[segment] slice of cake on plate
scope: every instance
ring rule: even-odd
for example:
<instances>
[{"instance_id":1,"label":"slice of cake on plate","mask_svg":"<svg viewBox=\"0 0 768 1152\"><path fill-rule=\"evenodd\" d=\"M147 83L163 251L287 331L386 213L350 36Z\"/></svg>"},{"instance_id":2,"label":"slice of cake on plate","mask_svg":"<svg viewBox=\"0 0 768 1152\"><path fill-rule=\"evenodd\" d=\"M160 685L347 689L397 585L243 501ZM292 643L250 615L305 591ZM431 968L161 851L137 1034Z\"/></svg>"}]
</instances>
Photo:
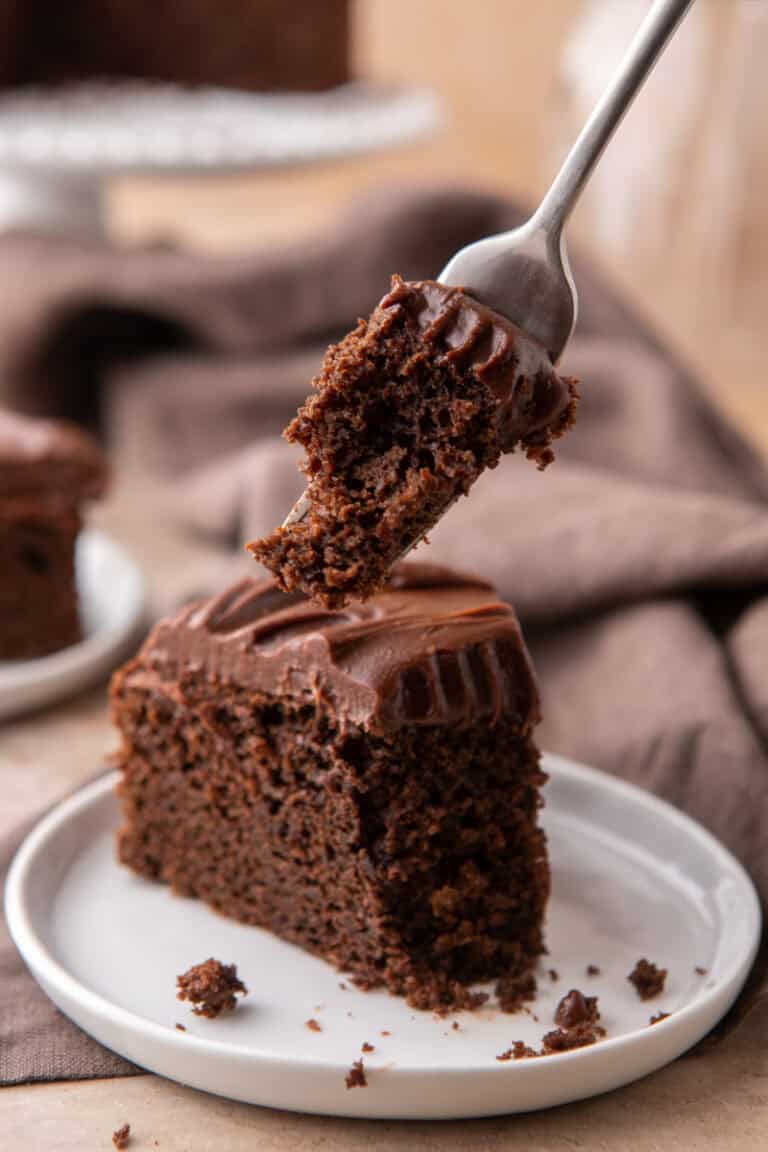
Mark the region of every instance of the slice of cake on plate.
<instances>
[{"instance_id":1,"label":"slice of cake on plate","mask_svg":"<svg viewBox=\"0 0 768 1152\"><path fill-rule=\"evenodd\" d=\"M61 422L33 419L0 410L0 660L26 659L47 655L77 642L81 636L75 577L75 544L82 525L82 503L102 495L108 478L105 461L93 439L75 427Z\"/></svg>"},{"instance_id":2,"label":"slice of cake on plate","mask_svg":"<svg viewBox=\"0 0 768 1152\"><path fill-rule=\"evenodd\" d=\"M537 821L543 775L532 733L540 715L533 673L515 613L484 583L440 568L405 563L380 595L336 613L315 606L298 593L284 595L272 580L245 580L215 598L193 604L155 627L136 658L115 675L112 692L114 719L121 733L119 859L131 868L246 923L263 926L347 971L364 987L385 986L420 1007L445 1007L473 1003L467 986L482 980L526 977L543 951L542 923L549 885L545 839Z\"/></svg>"},{"instance_id":3,"label":"slice of cake on plate","mask_svg":"<svg viewBox=\"0 0 768 1152\"><path fill-rule=\"evenodd\" d=\"M303 406L284 434L306 450L307 514L248 546L256 558L275 574L286 591L297 587L326 606L341 607L349 597L364 598L379 589L396 560L428 531L455 500L466 493L485 468L496 467L502 454L520 448L542 468L553 459L551 443L573 424L577 394L574 380L559 376L543 347L506 319L459 290L430 281L407 283L395 276L392 289L366 321L328 351L321 374L313 381L317 391Z\"/></svg>"}]
</instances>

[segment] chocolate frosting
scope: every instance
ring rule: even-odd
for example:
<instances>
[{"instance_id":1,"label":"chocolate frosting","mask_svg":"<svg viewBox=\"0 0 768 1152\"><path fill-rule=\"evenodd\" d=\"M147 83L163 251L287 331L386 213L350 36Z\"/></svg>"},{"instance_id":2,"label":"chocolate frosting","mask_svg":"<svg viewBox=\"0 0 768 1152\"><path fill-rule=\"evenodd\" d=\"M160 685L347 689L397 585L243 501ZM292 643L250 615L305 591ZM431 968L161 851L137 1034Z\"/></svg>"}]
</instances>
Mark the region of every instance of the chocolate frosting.
<instances>
[{"instance_id":1,"label":"chocolate frosting","mask_svg":"<svg viewBox=\"0 0 768 1152\"><path fill-rule=\"evenodd\" d=\"M159 623L145 642L132 678L159 680L168 687L188 672L268 693L325 701L340 719L384 732L406 725L467 725L483 720L492 723L504 714L525 728L538 721L538 698L533 672L515 613L483 582L434 565L408 563L396 569L386 590L364 603L355 602L339 613L319 608L299 593L282 593L273 580L244 579L217 597L188 605L177 617Z\"/></svg>"},{"instance_id":2,"label":"chocolate frosting","mask_svg":"<svg viewBox=\"0 0 768 1152\"><path fill-rule=\"evenodd\" d=\"M41 497L72 502L86 498L96 498L104 492L107 480L107 468L103 455L93 439L75 426L63 422L29 418L15 413L0 410L0 499L9 498Z\"/></svg>"},{"instance_id":3,"label":"chocolate frosting","mask_svg":"<svg viewBox=\"0 0 768 1152\"><path fill-rule=\"evenodd\" d=\"M394 310L403 311L418 327L425 342L464 370L470 369L490 387L499 400L498 419L499 441L503 451L511 451L519 441L538 442L563 417L574 399L573 380L558 375L544 347L509 320L478 302L458 287L450 287L434 281L406 282L395 275L392 289L382 300L377 311L382 320Z\"/></svg>"}]
</instances>

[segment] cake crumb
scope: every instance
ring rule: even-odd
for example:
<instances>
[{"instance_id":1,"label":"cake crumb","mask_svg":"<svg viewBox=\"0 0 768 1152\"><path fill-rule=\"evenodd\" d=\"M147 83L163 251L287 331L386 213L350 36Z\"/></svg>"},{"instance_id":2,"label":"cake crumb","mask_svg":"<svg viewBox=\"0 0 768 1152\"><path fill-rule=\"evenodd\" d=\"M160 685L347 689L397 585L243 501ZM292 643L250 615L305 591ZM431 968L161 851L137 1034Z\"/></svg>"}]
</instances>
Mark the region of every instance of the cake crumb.
<instances>
[{"instance_id":1,"label":"cake crumb","mask_svg":"<svg viewBox=\"0 0 768 1152\"><path fill-rule=\"evenodd\" d=\"M586 975L589 977L595 977L601 975L601 969L596 965L591 963L586 966Z\"/></svg>"},{"instance_id":2,"label":"cake crumb","mask_svg":"<svg viewBox=\"0 0 768 1152\"><path fill-rule=\"evenodd\" d=\"M655 997L663 991L667 975L667 970L659 967L642 957L637 962L634 968L627 978L634 986L641 1000L645 1001Z\"/></svg>"},{"instance_id":3,"label":"cake crumb","mask_svg":"<svg viewBox=\"0 0 768 1152\"><path fill-rule=\"evenodd\" d=\"M130 1142L130 1124L126 1123L112 1133L112 1142L115 1148L121 1150L127 1148Z\"/></svg>"},{"instance_id":4,"label":"cake crumb","mask_svg":"<svg viewBox=\"0 0 768 1152\"><path fill-rule=\"evenodd\" d=\"M527 973L521 976L504 976L497 982L495 990L500 1009L506 1013L513 1013L519 1011L523 1006L525 1001L533 1000L536 996L537 986L533 973Z\"/></svg>"},{"instance_id":5,"label":"cake crumb","mask_svg":"<svg viewBox=\"0 0 768 1152\"><path fill-rule=\"evenodd\" d=\"M664 1012L659 1012L651 1017L649 1021L649 1025L654 1025L667 1018L670 1016L670 1013Z\"/></svg>"},{"instance_id":6,"label":"cake crumb","mask_svg":"<svg viewBox=\"0 0 768 1152\"><path fill-rule=\"evenodd\" d=\"M696 966L694 970L696 974L702 976L708 974L708 969L700 966Z\"/></svg>"},{"instance_id":7,"label":"cake crumb","mask_svg":"<svg viewBox=\"0 0 768 1152\"><path fill-rule=\"evenodd\" d=\"M391 1036L391 1032L387 1030L382 1030L381 1032L381 1036L383 1037L387 1037Z\"/></svg>"},{"instance_id":8,"label":"cake crumb","mask_svg":"<svg viewBox=\"0 0 768 1152\"><path fill-rule=\"evenodd\" d=\"M460 1029L460 1025L458 1021L454 1019L451 1026L452 1030L457 1031Z\"/></svg>"},{"instance_id":9,"label":"cake crumb","mask_svg":"<svg viewBox=\"0 0 768 1152\"><path fill-rule=\"evenodd\" d=\"M375 1051L375 1046L368 1042L364 1042L361 1047L361 1051L364 1053L371 1053Z\"/></svg>"},{"instance_id":10,"label":"cake crumb","mask_svg":"<svg viewBox=\"0 0 768 1152\"><path fill-rule=\"evenodd\" d=\"M186 1032L187 1031L186 1027L182 1024L177 1022L175 1025L175 1029L178 1031L182 1032Z\"/></svg>"},{"instance_id":11,"label":"cake crumb","mask_svg":"<svg viewBox=\"0 0 768 1152\"><path fill-rule=\"evenodd\" d=\"M598 1023L600 1016L597 997L585 996L579 989L571 989L558 1003L554 1016L554 1022L558 1027L544 1035L542 1042L542 1055L567 1051L593 1044L606 1035L605 1029Z\"/></svg>"},{"instance_id":12,"label":"cake crumb","mask_svg":"<svg viewBox=\"0 0 768 1152\"><path fill-rule=\"evenodd\" d=\"M464 1010L473 1011L483 1006L489 999L488 993L473 991L458 981L446 979L444 975L436 975L428 980L409 977L405 982L406 1001L411 1007L427 1011L432 1010L439 1018L444 1018L452 1012Z\"/></svg>"},{"instance_id":13,"label":"cake crumb","mask_svg":"<svg viewBox=\"0 0 768 1152\"><path fill-rule=\"evenodd\" d=\"M542 1041L542 1054L551 1054L568 1051L578 1048L592 1045L601 1037L605 1035L605 1029L587 1023L568 1029L558 1028L545 1034Z\"/></svg>"},{"instance_id":14,"label":"cake crumb","mask_svg":"<svg viewBox=\"0 0 768 1152\"><path fill-rule=\"evenodd\" d=\"M508 1049L496 1056L496 1060L500 1062L538 1057L541 1054L521 1041L515 1041L510 1049Z\"/></svg>"},{"instance_id":15,"label":"cake crumb","mask_svg":"<svg viewBox=\"0 0 768 1152\"><path fill-rule=\"evenodd\" d=\"M363 1061L364 1060L360 1059L352 1062L351 1068L345 1079L347 1089L351 1089L357 1087L367 1087L368 1083L366 1078Z\"/></svg>"},{"instance_id":16,"label":"cake crumb","mask_svg":"<svg viewBox=\"0 0 768 1152\"><path fill-rule=\"evenodd\" d=\"M598 998L593 996L585 996L579 989L571 989L560 1001L557 1006L554 1017L555 1024L562 1028L569 1029L585 1024L596 1024L600 1017L598 1006Z\"/></svg>"},{"instance_id":17,"label":"cake crumb","mask_svg":"<svg viewBox=\"0 0 768 1152\"><path fill-rule=\"evenodd\" d=\"M314 1032L321 1032L322 1028L319 1022L314 1018L309 1018L305 1023L306 1028Z\"/></svg>"},{"instance_id":18,"label":"cake crumb","mask_svg":"<svg viewBox=\"0 0 768 1152\"><path fill-rule=\"evenodd\" d=\"M559 975L556 969L550 968L548 972L549 977L552 982L557 982L559 979Z\"/></svg>"},{"instance_id":19,"label":"cake crumb","mask_svg":"<svg viewBox=\"0 0 768 1152\"><path fill-rule=\"evenodd\" d=\"M237 1003L236 995L247 995L247 989L243 982L238 978L236 964L223 964L212 957L204 962L191 967L188 971L177 977L177 999L191 1003L193 1014L211 1019L216 1018L222 1013L233 1011Z\"/></svg>"}]
</instances>

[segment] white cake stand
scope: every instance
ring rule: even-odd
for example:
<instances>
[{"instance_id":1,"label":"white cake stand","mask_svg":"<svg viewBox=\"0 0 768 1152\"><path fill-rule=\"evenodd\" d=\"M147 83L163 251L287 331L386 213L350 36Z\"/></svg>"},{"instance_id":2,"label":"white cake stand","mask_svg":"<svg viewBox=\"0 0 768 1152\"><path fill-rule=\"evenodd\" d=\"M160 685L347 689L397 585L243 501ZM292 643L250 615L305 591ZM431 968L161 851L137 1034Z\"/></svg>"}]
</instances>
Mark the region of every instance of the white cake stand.
<instances>
[{"instance_id":1,"label":"white cake stand","mask_svg":"<svg viewBox=\"0 0 768 1152\"><path fill-rule=\"evenodd\" d=\"M18 89L0 95L0 229L22 226L75 229L91 233L101 231L104 186L110 176L140 172L172 174L247 171L304 164L366 154L416 140L436 130L442 120L437 98L429 91L382 89L359 83L318 94L258 94L211 88L188 89L172 85L99 81L64 87Z\"/></svg>"}]
</instances>

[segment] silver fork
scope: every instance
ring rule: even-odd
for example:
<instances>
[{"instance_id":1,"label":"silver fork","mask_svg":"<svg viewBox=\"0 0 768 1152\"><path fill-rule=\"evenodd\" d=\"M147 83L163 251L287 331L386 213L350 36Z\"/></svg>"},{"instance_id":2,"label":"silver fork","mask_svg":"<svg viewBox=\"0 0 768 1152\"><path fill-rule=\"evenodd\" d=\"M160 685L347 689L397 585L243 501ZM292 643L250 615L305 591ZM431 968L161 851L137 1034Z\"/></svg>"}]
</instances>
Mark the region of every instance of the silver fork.
<instances>
[{"instance_id":1,"label":"silver fork","mask_svg":"<svg viewBox=\"0 0 768 1152\"><path fill-rule=\"evenodd\" d=\"M693 0L656 0L632 41L615 76L591 114L535 213L519 228L472 243L453 256L437 279L444 284L463 288L473 297L512 321L546 348L554 364L558 361L573 332L577 316L578 298L567 255L564 227L578 199L610 139ZM311 503L304 493L284 521L285 527L305 519Z\"/></svg>"}]
</instances>

